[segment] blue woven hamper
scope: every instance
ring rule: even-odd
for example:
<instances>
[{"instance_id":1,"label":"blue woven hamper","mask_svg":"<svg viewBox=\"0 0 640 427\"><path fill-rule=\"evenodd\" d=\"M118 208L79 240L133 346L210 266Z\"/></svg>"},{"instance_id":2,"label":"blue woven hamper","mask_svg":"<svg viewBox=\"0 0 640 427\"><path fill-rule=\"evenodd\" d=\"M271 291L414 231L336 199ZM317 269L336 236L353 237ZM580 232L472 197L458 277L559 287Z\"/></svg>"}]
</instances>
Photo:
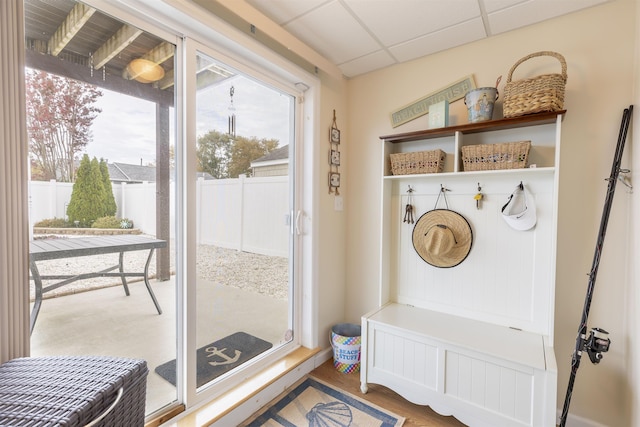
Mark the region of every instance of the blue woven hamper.
<instances>
[{"instance_id":1,"label":"blue woven hamper","mask_svg":"<svg viewBox=\"0 0 640 427\"><path fill-rule=\"evenodd\" d=\"M139 427L144 426L146 382L148 371L146 361L142 360L99 356L52 356L50 357L20 358L12 360L0 365L0 426L38 427L51 426L73 427L90 425L94 427Z\"/></svg>"}]
</instances>

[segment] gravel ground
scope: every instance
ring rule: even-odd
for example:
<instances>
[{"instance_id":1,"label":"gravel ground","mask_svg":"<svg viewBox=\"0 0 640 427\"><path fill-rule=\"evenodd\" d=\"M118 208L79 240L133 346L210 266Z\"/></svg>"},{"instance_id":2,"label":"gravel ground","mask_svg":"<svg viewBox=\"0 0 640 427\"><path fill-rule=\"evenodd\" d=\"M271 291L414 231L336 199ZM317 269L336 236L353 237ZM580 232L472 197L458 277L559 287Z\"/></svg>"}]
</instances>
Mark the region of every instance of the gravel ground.
<instances>
[{"instance_id":1,"label":"gravel ground","mask_svg":"<svg viewBox=\"0 0 640 427\"><path fill-rule=\"evenodd\" d=\"M279 299L286 299L288 294L288 258L276 257L250 253L208 245L199 245L197 251L197 276L201 279L275 297ZM118 253L99 255L37 262L40 275L80 274L92 271L100 271L118 264ZM94 278L77 281L46 293L42 298L50 298L110 286L121 286L121 280L115 276L105 278ZM124 271L142 272L148 255L147 250L124 253ZM175 253L171 242L171 273L175 275ZM151 278L155 277L155 253L148 270ZM34 292L33 280L30 283L32 299ZM43 281L44 287L56 281ZM138 280L137 278L127 278L128 283ZM61 236L47 236L47 238L57 238ZM64 238L73 238L66 235Z\"/></svg>"}]
</instances>

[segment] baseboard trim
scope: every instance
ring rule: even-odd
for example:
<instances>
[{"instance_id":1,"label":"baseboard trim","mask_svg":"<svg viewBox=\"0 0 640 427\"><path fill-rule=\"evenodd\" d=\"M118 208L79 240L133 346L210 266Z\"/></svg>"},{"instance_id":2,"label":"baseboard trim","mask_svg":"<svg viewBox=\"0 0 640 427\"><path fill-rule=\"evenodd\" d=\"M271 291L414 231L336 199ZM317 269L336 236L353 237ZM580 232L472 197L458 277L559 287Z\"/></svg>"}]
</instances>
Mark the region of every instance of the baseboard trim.
<instances>
[{"instance_id":1,"label":"baseboard trim","mask_svg":"<svg viewBox=\"0 0 640 427\"><path fill-rule=\"evenodd\" d=\"M574 415L569 413L567 417L567 422L566 424L572 427L607 427L606 425L598 423L592 420ZM557 415L557 422L559 426L560 419L562 414L560 410L558 410Z\"/></svg>"}]
</instances>

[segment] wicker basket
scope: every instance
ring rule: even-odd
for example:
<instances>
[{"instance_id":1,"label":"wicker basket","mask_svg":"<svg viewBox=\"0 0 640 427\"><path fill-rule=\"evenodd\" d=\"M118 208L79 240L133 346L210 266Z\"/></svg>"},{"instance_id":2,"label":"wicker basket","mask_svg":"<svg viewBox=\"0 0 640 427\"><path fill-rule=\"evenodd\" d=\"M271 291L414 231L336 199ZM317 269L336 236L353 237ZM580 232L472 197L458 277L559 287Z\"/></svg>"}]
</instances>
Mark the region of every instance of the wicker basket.
<instances>
[{"instance_id":1,"label":"wicker basket","mask_svg":"<svg viewBox=\"0 0 640 427\"><path fill-rule=\"evenodd\" d=\"M477 171L490 170L513 169L525 168L527 164L528 156L531 145L531 141L521 141L519 142L512 142L492 144L486 144L467 146L462 147L462 151L463 167L464 171Z\"/></svg>"},{"instance_id":2,"label":"wicker basket","mask_svg":"<svg viewBox=\"0 0 640 427\"><path fill-rule=\"evenodd\" d=\"M567 66L564 57L558 53L549 51L543 51L530 54L516 62L509 71L503 95L503 114L505 118L515 117L540 112L559 111L563 109L565 88L567 77ZM552 56L560 62L562 70L561 74L550 74L542 75L532 78L512 81L512 74L517 66L530 59L539 56Z\"/></svg>"},{"instance_id":3,"label":"wicker basket","mask_svg":"<svg viewBox=\"0 0 640 427\"><path fill-rule=\"evenodd\" d=\"M437 149L438 150L390 154L391 168L393 175L426 174L427 173L439 173L443 171L444 167L444 163L446 155L444 151Z\"/></svg>"},{"instance_id":4,"label":"wicker basket","mask_svg":"<svg viewBox=\"0 0 640 427\"><path fill-rule=\"evenodd\" d=\"M146 362L142 360L100 356L46 356L41 357L13 359L0 365L0 426L28 426L32 427L57 426L80 427L96 421L95 427L144 427L145 409L146 383L148 371Z\"/></svg>"}]
</instances>

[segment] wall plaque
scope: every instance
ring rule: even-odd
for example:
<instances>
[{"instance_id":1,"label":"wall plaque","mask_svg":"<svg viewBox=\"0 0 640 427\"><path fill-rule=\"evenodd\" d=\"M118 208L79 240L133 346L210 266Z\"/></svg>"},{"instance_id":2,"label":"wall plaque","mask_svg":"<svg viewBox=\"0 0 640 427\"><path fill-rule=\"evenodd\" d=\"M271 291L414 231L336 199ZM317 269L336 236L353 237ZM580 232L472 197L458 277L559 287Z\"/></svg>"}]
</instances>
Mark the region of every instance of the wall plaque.
<instances>
[{"instance_id":1,"label":"wall plaque","mask_svg":"<svg viewBox=\"0 0 640 427\"><path fill-rule=\"evenodd\" d=\"M465 94L476 87L473 75L469 75L445 87L405 106L390 114L391 123L394 128L424 115L428 113L429 106L436 103L447 100L450 103L458 100L464 98Z\"/></svg>"}]
</instances>

